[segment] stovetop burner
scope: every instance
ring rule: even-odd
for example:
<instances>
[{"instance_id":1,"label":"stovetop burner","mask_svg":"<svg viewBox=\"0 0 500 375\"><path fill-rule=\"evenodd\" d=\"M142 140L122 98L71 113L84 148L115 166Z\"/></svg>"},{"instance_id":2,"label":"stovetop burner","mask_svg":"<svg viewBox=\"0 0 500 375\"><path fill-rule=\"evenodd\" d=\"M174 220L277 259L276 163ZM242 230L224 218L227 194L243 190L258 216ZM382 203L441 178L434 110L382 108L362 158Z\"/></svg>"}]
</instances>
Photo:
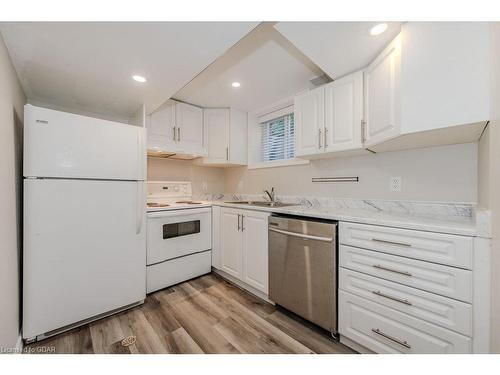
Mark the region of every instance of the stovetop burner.
<instances>
[{"instance_id":1,"label":"stovetop burner","mask_svg":"<svg viewBox=\"0 0 500 375\"><path fill-rule=\"evenodd\" d=\"M147 202L147 207L167 207L171 205L167 204L163 204L152 202L148 203Z\"/></svg>"}]
</instances>

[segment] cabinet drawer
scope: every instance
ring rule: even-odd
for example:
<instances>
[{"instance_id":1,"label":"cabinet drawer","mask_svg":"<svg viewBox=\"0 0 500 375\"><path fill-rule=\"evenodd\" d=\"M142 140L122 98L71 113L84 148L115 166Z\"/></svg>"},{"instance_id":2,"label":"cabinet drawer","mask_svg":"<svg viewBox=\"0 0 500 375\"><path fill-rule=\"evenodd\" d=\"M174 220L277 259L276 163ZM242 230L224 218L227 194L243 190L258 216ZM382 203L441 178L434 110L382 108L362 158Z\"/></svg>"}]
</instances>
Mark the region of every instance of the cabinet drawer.
<instances>
[{"instance_id":1,"label":"cabinet drawer","mask_svg":"<svg viewBox=\"0 0 500 375\"><path fill-rule=\"evenodd\" d=\"M339 239L342 244L399 255L441 264L454 266L468 269L472 269L472 259L473 241L472 237L468 237L428 232L354 223L340 222Z\"/></svg>"},{"instance_id":2,"label":"cabinet drawer","mask_svg":"<svg viewBox=\"0 0 500 375\"><path fill-rule=\"evenodd\" d=\"M339 333L365 347L378 353L403 353L424 354L471 353L471 339L467 337L381 305L343 291L339 291Z\"/></svg>"},{"instance_id":3,"label":"cabinet drawer","mask_svg":"<svg viewBox=\"0 0 500 375\"><path fill-rule=\"evenodd\" d=\"M339 268L339 288L345 291L422 319L426 321L463 334L468 336L472 336L472 306L466 303L396 283L343 268Z\"/></svg>"},{"instance_id":4,"label":"cabinet drawer","mask_svg":"<svg viewBox=\"0 0 500 375\"><path fill-rule=\"evenodd\" d=\"M436 264L378 252L341 245L340 248L340 266L352 270L357 271L434 293L470 303L472 299L472 272L470 271Z\"/></svg>"}]
</instances>

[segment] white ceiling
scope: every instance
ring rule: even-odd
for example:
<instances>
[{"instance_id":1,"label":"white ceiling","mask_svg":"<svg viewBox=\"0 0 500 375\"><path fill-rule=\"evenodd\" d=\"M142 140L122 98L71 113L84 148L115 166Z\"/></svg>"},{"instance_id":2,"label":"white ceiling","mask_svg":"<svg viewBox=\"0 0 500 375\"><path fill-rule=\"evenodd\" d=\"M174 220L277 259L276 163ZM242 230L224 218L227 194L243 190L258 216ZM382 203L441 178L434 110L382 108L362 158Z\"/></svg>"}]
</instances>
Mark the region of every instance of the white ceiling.
<instances>
[{"instance_id":1,"label":"white ceiling","mask_svg":"<svg viewBox=\"0 0 500 375\"><path fill-rule=\"evenodd\" d=\"M255 27L259 23L253 22L178 22L136 23L132 22L110 23L77 23L34 22L30 23L0 23L0 29L11 56L23 88L30 102L80 113L95 114L112 119L125 120L144 103L148 112L154 110ZM131 74L140 74L147 78L147 83L141 84L131 80Z\"/></svg>"},{"instance_id":2,"label":"white ceiling","mask_svg":"<svg viewBox=\"0 0 500 375\"><path fill-rule=\"evenodd\" d=\"M186 86L173 96L174 98L204 107L234 107L242 110L249 111L260 109L284 98L289 97L311 86L309 80L324 73L285 38L273 28L274 23L262 23ZM235 89L230 84L235 81L241 82L241 87Z\"/></svg>"},{"instance_id":3,"label":"white ceiling","mask_svg":"<svg viewBox=\"0 0 500 375\"><path fill-rule=\"evenodd\" d=\"M336 79L367 66L376 56L400 31L402 22L388 22L388 27L385 32L377 36L370 35L369 30L379 22L281 22L274 26L281 33L303 53L313 61L332 78Z\"/></svg>"}]
</instances>

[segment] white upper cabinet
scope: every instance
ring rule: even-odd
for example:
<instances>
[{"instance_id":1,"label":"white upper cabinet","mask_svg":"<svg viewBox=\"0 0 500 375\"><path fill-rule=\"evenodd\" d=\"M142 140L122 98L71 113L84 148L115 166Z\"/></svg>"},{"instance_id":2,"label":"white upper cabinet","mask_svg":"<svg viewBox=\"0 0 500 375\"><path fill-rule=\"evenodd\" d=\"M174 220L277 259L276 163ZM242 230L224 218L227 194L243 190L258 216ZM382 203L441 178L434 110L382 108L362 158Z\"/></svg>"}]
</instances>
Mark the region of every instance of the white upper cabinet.
<instances>
[{"instance_id":1,"label":"white upper cabinet","mask_svg":"<svg viewBox=\"0 0 500 375\"><path fill-rule=\"evenodd\" d=\"M325 152L333 152L359 149L363 147L361 129L363 114L363 72L357 72L334 81L325 87L325 113L324 148Z\"/></svg>"},{"instance_id":2,"label":"white upper cabinet","mask_svg":"<svg viewBox=\"0 0 500 375\"><path fill-rule=\"evenodd\" d=\"M297 157L317 154L322 152L324 141L323 137L324 119L324 88L321 87L295 97L294 104L295 138L296 143L295 154Z\"/></svg>"},{"instance_id":3,"label":"white upper cabinet","mask_svg":"<svg viewBox=\"0 0 500 375\"><path fill-rule=\"evenodd\" d=\"M473 142L478 140L489 117L489 23L445 22L408 22L402 26L401 34L370 64L365 73L365 107L366 135L365 147L377 152L459 143Z\"/></svg>"},{"instance_id":4,"label":"white upper cabinet","mask_svg":"<svg viewBox=\"0 0 500 375\"><path fill-rule=\"evenodd\" d=\"M401 51L401 102L402 132L409 133L487 121L489 117L489 39L490 27L488 22L409 22L403 26L401 35L403 47Z\"/></svg>"},{"instance_id":5,"label":"white upper cabinet","mask_svg":"<svg viewBox=\"0 0 500 375\"><path fill-rule=\"evenodd\" d=\"M230 120L229 111L226 109L204 109L204 125L206 132L206 143L208 151L208 155L205 159L206 162L219 163L224 163L228 162L229 156L229 132Z\"/></svg>"},{"instance_id":6,"label":"white upper cabinet","mask_svg":"<svg viewBox=\"0 0 500 375\"><path fill-rule=\"evenodd\" d=\"M168 101L156 111L152 113L146 121L146 125L148 132L147 141L148 149L155 151L157 150L170 151L175 149L176 142L175 125L175 101Z\"/></svg>"},{"instance_id":7,"label":"white upper cabinet","mask_svg":"<svg viewBox=\"0 0 500 375\"><path fill-rule=\"evenodd\" d=\"M400 79L401 57L401 35L398 35L370 65L366 68L365 73L364 89L365 93L365 146L369 146L388 139L394 138L400 134Z\"/></svg>"},{"instance_id":8,"label":"white upper cabinet","mask_svg":"<svg viewBox=\"0 0 500 375\"><path fill-rule=\"evenodd\" d=\"M196 161L199 164L210 166L222 166L243 165L247 165L247 113L231 108L216 108L212 109L204 109L204 144L206 145L208 156Z\"/></svg>"},{"instance_id":9,"label":"white upper cabinet","mask_svg":"<svg viewBox=\"0 0 500 375\"><path fill-rule=\"evenodd\" d=\"M489 24L485 22L407 22L401 26L401 31L364 69L363 83L358 83L359 73L340 78L331 72L338 72L337 59L326 58L330 49L329 38L312 38L313 33L328 32L328 27L324 26L278 24L278 29L318 64L335 79L332 83L297 96L295 102L296 142L296 156L309 159L339 155L357 154L363 149L377 152L471 142L478 140L489 118L490 86L489 72L490 50ZM360 85L363 91L362 119L358 121L360 107L358 103ZM370 48L378 43L378 39L370 44ZM365 127L358 127L362 120ZM360 68L353 64L351 69ZM355 31L350 29L349 36Z\"/></svg>"},{"instance_id":10,"label":"white upper cabinet","mask_svg":"<svg viewBox=\"0 0 500 375\"><path fill-rule=\"evenodd\" d=\"M198 107L183 103L170 100L149 116L146 122L148 130L148 149L154 153L160 151L169 153L190 154L199 156L206 155L206 152L203 141L203 109Z\"/></svg>"},{"instance_id":11,"label":"white upper cabinet","mask_svg":"<svg viewBox=\"0 0 500 375\"><path fill-rule=\"evenodd\" d=\"M177 136L177 141L178 149L186 153L201 155L206 154L203 145L203 109L198 107L184 103L176 103L175 107L176 121L175 121Z\"/></svg>"},{"instance_id":12,"label":"white upper cabinet","mask_svg":"<svg viewBox=\"0 0 500 375\"><path fill-rule=\"evenodd\" d=\"M363 72L356 72L335 81L322 87L317 88L296 97L294 105L295 118L296 156L307 158L317 158L331 156L338 152L343 151L361 150L363 148L361 126L363 111Z\"/></svg>"}]
</instances>

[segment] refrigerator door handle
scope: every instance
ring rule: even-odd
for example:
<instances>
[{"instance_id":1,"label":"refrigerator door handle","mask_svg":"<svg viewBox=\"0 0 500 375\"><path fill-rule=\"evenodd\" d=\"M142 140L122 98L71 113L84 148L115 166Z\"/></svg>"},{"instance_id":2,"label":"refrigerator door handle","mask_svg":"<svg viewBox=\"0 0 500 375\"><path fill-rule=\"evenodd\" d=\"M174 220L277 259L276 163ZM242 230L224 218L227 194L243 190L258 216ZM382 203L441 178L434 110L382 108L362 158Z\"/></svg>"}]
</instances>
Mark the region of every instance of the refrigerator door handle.
<instances>
[{"instance_id":1,"label":"refrigerator door handle","mask_svg":"<svg viewBox=\"0 0 500 375\"><path fill-rule=\"evenodd\" d=\"M145 207L143 193L144 193L143 188L144 183L142 182L138 182L137 185L137 207L136 228L136 234L138 235L141 233L143 224L143 214Z\"/></svg>"}]
</instances>

